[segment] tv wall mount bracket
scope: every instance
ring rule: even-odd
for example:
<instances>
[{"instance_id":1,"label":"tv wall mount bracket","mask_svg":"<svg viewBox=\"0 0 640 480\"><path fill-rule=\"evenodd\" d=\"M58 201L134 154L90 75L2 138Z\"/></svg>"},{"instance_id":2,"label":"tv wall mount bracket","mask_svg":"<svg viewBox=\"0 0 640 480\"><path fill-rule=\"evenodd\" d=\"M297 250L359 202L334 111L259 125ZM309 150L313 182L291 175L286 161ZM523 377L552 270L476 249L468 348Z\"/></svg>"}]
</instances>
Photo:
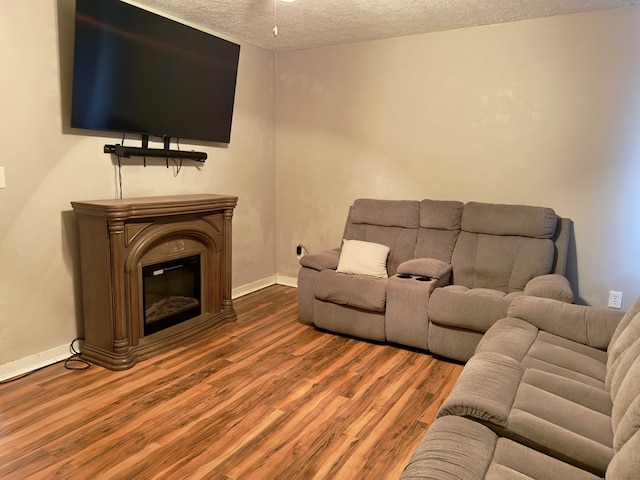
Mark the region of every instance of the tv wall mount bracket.
<instances>
[{"instance_id":1,"label":"tv wall mount bracket","mask_svg":"<svg viewBox=\"0 0 640 480\"><path fill-rule=\"evenodd\" d=\"M108 144L104 145L104 153L117 155L119 157L129 158L133 156L142 157L178 158L203 162L207 159L207 153L203 152L179 150L174 150L170 149L170 137L163 137L164 141L164 148L148 148L148 135L142 135L142 147L136 147L126 146L119 144Z\"/></svg>"}]
</instances>

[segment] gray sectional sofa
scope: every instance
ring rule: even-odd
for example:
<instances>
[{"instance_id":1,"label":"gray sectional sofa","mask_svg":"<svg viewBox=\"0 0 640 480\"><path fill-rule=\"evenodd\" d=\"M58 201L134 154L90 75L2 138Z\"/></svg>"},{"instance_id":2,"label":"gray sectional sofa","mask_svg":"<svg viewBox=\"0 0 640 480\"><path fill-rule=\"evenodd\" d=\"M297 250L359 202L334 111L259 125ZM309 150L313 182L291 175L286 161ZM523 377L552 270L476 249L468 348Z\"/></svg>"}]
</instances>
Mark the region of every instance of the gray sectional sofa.
<instances>
[{"instance_id":1,"label":"gray sectional sofa","mask_svg":"<svg viewBox=\"0 0 640 480\"><path fill-rule=\"evenodd\" d=\"M568 304L549 299L521 296L513 301L506 317L494 323L485 334L403 473L401 479L473 480L480 479L594 479L625 480L640 479L640 299L623 315L618 311Z\"/></svg>"},{"instance_id":2,"label":"gray sectional sofa","mask_svg":"<svg viewBox=\"0 0 640 480\"><path fill-rule=\"evenodd\" d=\"M460 361L469 360L485 331L496 321L505 316L512 301L520 296L540 296L569 302L573 300L572 290L564 275L572 221L560 217L550 208L528 206L430 200L416 201L357 199L350 208L344 231L342 247L302 257L298 279L299 317L301 322L329 331L376 341L389 342L430 351L435 354Z\"/></svg>"}]
</instances>

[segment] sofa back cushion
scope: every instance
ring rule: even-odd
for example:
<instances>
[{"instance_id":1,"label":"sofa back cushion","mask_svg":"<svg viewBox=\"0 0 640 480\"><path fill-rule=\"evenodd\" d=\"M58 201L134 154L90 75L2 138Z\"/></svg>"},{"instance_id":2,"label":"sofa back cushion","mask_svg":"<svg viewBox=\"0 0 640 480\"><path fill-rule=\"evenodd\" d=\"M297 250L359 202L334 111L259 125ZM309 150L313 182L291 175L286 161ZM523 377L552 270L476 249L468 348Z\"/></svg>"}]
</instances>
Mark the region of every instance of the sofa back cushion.
<instances>
[{"instance_id":1,"label":"sofa back cushion","mask_svg":"<svg viewBox=\"0 0 640 480\"><path fill-rule=\"evenodd\" d=\"M400 263L413 258L420 218L420 205L419 201L397 200L357 199L351 207L345 227L343 238L350 240L358 240L377 243L388 246L390 250L387 263L387 269L389 276L394 275Z\"/></svg>"},{"instance_id":2,"label":"sofa back cushion","mask_svg":"<svg viewBox=\"0 0 640 480\"><path fill-rule=\"evenodd\" d=\"M425 199L420 202L420 220L414 254L414 258L433 258L450 264L456 241L460 232L463 208L464 203L456 201L442 201Z\"/></svg>"},{"instance_id":3,"label":"sofa back cushion","mask_svg":"<svg viewBox=\"0 0 640 480\"><path fill-rule=\"evenodd\" d=\"M607 349L607 363L606 367L605 388L614 396L620 383L632 361L638 354L640 334L640 296L631 306L620 321L612 336Z\"/></svg>"},{"instance_id":4,"label":"sofa back cushion","mask_svg":"<svg viewBox=\"0 0 640 480\"><path fill-rule=\"evenodd\" d=\"M452 277L453 283L471 288L490 288L509 293L523 290L529 280L540 275L551 273L554 264L555 248L553 240L557 219L555 212L550 208L514 205L501 205L470 202L464 206L461 223L461 232L456 243L452 257L453 273Z\"/></svg>"},{"instance_id":5,"label":"sofa back cushion","mask_svg":"<svg viewBox=\"0 0 640 480\"><path fill-rule=\"evenodd\" d=\"M637 454L640 449L640 432L638 432L628 440L620 450L617 450L607 469L606 474L606 479L625 480L637 480L640 469L640 455Z\"/></svg>"},{"instance_id":6,"label":"sofa back cushion","mask_svg":"<svg viewBox=\"0 0 640 480\"><path fill-rule=\"evenodd\" d=\"M625 333L625 331L632 323L636 323L640 320L636 319L637 316L640 312L640 297L638 297L631 306L624 314L613 334L608 347L609 360L614 361L616 357L622 353L637 337L633 337L630 333L631 331Z\"/></svg>"},{"instance_id":7,"label":"sofa back cushion","mask_svg":"<svg viewBox=\"0 0 640 480\"><path fill-rule=\"evenodd\" d=\"M636 357L634 361L626 373L622 382L613 399L613 404L611 416L611 420L614 436L614 451L618 451L640 428L640 358Z\"/></svg>"}]
</instances>

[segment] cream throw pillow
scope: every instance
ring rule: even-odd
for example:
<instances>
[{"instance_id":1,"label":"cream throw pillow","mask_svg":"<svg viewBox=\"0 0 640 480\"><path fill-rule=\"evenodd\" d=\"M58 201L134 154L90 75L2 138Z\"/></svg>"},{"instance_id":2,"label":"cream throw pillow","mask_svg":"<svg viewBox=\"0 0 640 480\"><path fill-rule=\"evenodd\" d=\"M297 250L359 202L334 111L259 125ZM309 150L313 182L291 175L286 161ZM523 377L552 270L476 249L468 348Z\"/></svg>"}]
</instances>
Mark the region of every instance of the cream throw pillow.
<instances>
[{"instance_id":1,"label":"cream throw pillow","mask_svg":"<svg viewBox=\"0 0 640 480\"><path fill-rule=\"evenodd\" d=\"M338 265L337 272L349 274L356 274L372 276L382 278L388 278L387 267L386 269L387 259L390 249L388 246L376 243L357 240L349 240L343 239L343 242Z\"/></svg>"}]
</instances>

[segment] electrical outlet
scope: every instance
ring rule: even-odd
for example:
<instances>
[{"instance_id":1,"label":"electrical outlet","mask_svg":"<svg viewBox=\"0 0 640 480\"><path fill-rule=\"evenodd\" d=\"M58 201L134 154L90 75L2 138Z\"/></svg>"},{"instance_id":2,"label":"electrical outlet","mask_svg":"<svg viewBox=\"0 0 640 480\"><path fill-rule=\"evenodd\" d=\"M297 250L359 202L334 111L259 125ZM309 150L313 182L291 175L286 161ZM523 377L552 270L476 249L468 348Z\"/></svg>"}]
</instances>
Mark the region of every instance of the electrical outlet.
<instances>
[{"instance_id":1,"label":"electrical outlet","mask_svg":"<svg viewBox=\"0 0 640 480\"><path fill-rule=\"evenodd\" d=\"M622 307L622 300L623 292L614 291L610 291L609 296L608 307L612 308L621 309Z\"/></svg>"},{"instance_id":2,"label":"electrical outlet","mask_svg":"<svg viewBox=\"0 0 640 480\"><path fill-rule=\"evenodd\" d=\"M296 247L296 257L297 259L301 259L303 255L303 246L300 244L299 243Z\"/></svg>"}]
</instances>

